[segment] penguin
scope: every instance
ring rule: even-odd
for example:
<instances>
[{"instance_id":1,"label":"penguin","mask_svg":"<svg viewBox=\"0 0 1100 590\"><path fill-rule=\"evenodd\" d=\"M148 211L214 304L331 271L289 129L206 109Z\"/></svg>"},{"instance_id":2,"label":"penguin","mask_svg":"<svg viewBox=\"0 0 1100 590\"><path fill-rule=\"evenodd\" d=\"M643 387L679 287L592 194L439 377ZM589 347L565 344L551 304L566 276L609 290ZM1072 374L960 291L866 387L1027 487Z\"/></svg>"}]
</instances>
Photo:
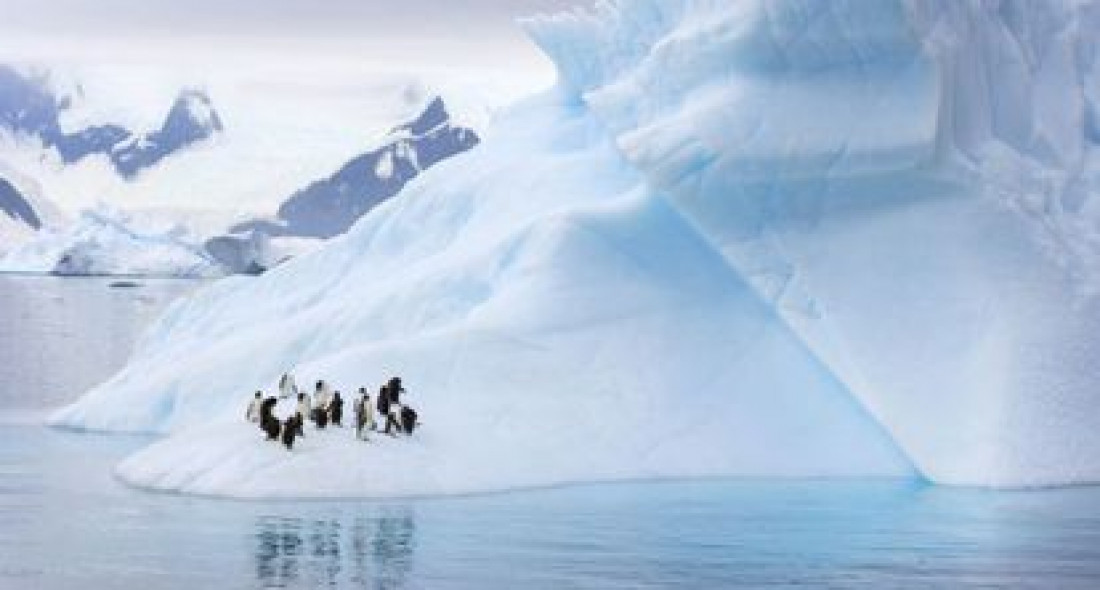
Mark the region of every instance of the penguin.
<instances>
[{"instance_id":1,"label":"penguin","mask_svg":"<svg viewBox=\"0 0 1100 590\"><path fill-rule=\"evenodd\" d=\"M411 435L417 424L417 412L412 408L407 405L403 405L400 413L401 425L406 434Z\"/></svg>"},{"instance_id":2,"label":"penguin","mask_svg":"<svg viewBox=\"0 0 1100 590\"><path fill-rule=\"evenodd\" d=\"M254 397L250 402L246 412L246 420L256 423L260 421L260 408L262 404L262 391L256 391Z\"/></svg>"},{"instance_id":3,"label":"penguin","mask_svg":"<svg viewBox=\"0 0 1100 590\"><path fill-rule=\"evenodd\" d=\"M331 421L334 426L342 427L343 405L344 403L339 391L335 391L329 406L329 413Z\"/></svg>"},{"instance_id":4,"label":"penguin","mask_svg":"<svg viewBox=\"0 0 1100 590\"><path fill-rule=\"evenodd\" d=\"M282 426L281 440L288 450L292 450L295 438L300 429L299 416L295 414L286 419Z\"/></svg>"},{"instance_id":5,"label":"penguin","mask_svg":"<svg viewBox=\"0 0 1100 590\"><path fill-rule=\"evenodd\" d=\"M274 408L278 400L273 397L268 397L262 403L260 409L260 427L267 435L268 440L277 440L281 426L279 421L274 415Z\"/></svg>"}]
</instances>

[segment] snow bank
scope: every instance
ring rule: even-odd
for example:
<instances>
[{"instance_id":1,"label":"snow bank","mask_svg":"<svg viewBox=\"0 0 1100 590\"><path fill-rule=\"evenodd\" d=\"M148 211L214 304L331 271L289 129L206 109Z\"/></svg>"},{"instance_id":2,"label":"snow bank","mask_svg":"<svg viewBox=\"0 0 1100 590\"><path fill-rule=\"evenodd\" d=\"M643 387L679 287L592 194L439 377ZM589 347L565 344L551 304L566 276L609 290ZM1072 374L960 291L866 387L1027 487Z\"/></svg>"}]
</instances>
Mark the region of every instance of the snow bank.
<instances>
[{"instance_id":1,"label":"snow bank","mask_svg":"<svg viewBox=\"0 0 1100 590\"><path fill-rule=\"evenodd\" d=\"M938 482L1011 486L1100 481L1100 429L1093 428L1099 325L1094 275L1096 152L1096 3L959 2L858 0L710 1L625 0L527 24L561 72L558 90L513 108L479 149L434 168L327 246L252 281L225 280L174 306L155 326L126 370L53 417L54 423L83 428L162 431L172 435L122 463L118 474L129 482L158 489L242 496L383 495L463 492L596 479L713 475L822 476L921 474ZM311 437L293 454L261 441L255 428L239 421L249 394L293 367L302 383L326 377L346 392L401 374L426 425L413 439L357 444L344 431Z\"/></svg>"}]
</instances>

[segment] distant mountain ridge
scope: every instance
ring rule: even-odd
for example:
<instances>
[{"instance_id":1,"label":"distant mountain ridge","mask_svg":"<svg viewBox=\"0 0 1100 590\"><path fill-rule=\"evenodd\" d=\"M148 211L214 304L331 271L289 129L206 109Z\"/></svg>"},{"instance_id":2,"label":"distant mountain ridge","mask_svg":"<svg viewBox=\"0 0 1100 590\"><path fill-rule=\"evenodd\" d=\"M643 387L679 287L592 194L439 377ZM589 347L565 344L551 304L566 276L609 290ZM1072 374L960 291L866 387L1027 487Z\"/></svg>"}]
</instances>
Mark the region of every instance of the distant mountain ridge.
<instances>
[{"instance_id":1,"label":"distant mountain ridge","mask_svg":"<svg viewBox=\"0 0 1100 590\"><path fill-rule=\"evenodd\" d=\"M58 97L50 88L44 76L23 75L11 66L0 65L0 127L15 134L38 138L45 147L55 149L64 162L73 163L93 154L106 154L119 176L129 179L175 152L223 131L224 127L208 96L200 90L186 89L180 92L160 129L146 134L138 134L118 124L93 125L73 133L65 132L60 123L61 113L72 105L69 97Z\"/></svg>"},{"instance_id":2,"label":"distant mountain ridge","mask_svg":"<svg viewBox=\"0 0 1100 590\"><path fill-rule=\"evenodd\" d=\"M26 225L30 228L36 230L41 228L42 220L30 203L13 184L0 176L0 212L15 221Z\"/></svg>"},{"instance_id":3,"label":"distant mountain ridge","mask_svg":"<svg viewBox=\"0 0 1100 590\"><path fill-rule=\"evenodd\" d=\"M442 98L434 97L415 119L390 130L378 147L352 159L329 177L315 182L291 195L278 209L278 222L250 222L234 227L235 232L258 230L274 236L295 236L327 238L343 233L360 217L382 202L398 193L407 182L424 170L443 160L473 148L481 141L473 129L454 124Z\"/></svg>"},{"instance_id":4,"label":"distant mountain ridge","mask_svg":"<svg viewBox=\"0 0 1100 590\"><path fill-rule=\"evenodd\" d=\"M169 111L163 124L159 130L137 137L117 145L110 153L111 159L116 169L125 177L132 177L142 169L150 167L180 149L207 139L224 130L221 118L215 110L208 96L199 90L185 89L179 94Z\"/></svg>"}]
</instances>

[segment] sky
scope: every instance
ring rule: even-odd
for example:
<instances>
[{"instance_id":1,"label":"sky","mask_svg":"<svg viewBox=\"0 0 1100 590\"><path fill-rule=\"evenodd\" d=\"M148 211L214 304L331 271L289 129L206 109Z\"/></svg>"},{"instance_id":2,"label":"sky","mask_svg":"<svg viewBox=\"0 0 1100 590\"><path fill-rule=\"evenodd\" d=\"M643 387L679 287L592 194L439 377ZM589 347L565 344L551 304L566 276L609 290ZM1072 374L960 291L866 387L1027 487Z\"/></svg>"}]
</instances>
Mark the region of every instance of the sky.
<instances>
[{"instance_id":1,"label":"sky","mask_svg":"<svg viewBox=\"0 0 1100 590\"><path fill-rule=\"evenodd\" d=\"M161 62L216 59L221 63L248 63L258 56L292 62L323 57L341 62L357 56L363 60L404 59L415 63L447 61L466 67L546 67L514 24L516 18L542 12L554 12L586 2L582 0L15 0L0 0L0 57L8 60Z\"/></svg>"},{"instance_id":2,"label":"sky","mask_svg":"<svg viewBox=\"0 0 1100 590\"><path fill-rule=\"evenodd\" d=\"M62 170L32 150L0 148L0 162L35 180L64 208L77 209L104 201L125 206L228 206L268 210L298 186L331 172L417 109L426 96L442 94L459 119L482 130L490 126L493 113L524 96L553 85L555 69L515 24L516 18L592 4L594 0L0 0L0 62L45 69L60 87L81 88L81 98L65 116L72 128L103 122L119 123L140 131L158 126L173 98L182 86L206 89L226 126L225 136L215 147L179 158L168 169L125 183L94 159Z\"/></svg>"}]
</instances>

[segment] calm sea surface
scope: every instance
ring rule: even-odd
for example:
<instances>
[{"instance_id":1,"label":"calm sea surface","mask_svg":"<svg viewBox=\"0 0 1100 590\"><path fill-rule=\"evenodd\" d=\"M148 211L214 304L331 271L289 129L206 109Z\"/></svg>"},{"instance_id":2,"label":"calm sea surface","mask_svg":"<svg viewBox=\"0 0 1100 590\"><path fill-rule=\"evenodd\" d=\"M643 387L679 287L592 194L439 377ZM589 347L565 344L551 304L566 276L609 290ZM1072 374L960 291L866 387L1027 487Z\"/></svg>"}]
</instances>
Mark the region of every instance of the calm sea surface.
<instances>
[{"instance_id":1,"label":"calm sea surface","mask_svg":"<svg viewBox=\"0 0 1100 590\"><path fill-rule=\"evenodd\" d=\"M0 418L0 465L0 589L490 588L1100 588L1100 488L1082 488L1006 493L938 488L906 481L817 481L771 482L729 480L601 485L467 497L404 501L242 502L146 493L123 486L110 475L113 464L150 440L143 437L82 434L45 429L24 416L69 400L122 364L149 317L195 284L181 281L140 281L139 287L111 288L108 280L0 277Z\"/></svg>"}]
</instances>

